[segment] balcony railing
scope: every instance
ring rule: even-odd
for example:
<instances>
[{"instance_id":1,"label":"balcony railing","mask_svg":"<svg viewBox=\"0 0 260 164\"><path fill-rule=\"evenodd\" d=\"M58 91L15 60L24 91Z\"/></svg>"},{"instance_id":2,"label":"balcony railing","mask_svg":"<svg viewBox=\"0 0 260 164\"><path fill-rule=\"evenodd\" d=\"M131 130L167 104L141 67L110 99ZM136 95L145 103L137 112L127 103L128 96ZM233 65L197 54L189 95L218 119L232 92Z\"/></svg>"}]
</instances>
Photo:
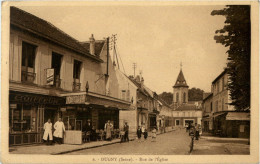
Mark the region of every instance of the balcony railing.
<instances>
[{"instance_id":1,"label":"balcony railing","mask_svg":"<svg viewBox=\"0 0 260 164\"><path fill-rule=\"evenodd\" d=\"M35 79L36 75L36 73L24 71L22 71L22 75L21 80L23 82L33 83Z\"/></svg>"},{"instance_id":2,"label":"balcony railing","mask_svg":"<svg viewBox=\"0 0 260 164\"><path fill-rule=\"evenodd\" d=\"M80 91L81 83L80 84L79 79L74 79L73 86L73 91Z\"/></svg>"}]
</instances>

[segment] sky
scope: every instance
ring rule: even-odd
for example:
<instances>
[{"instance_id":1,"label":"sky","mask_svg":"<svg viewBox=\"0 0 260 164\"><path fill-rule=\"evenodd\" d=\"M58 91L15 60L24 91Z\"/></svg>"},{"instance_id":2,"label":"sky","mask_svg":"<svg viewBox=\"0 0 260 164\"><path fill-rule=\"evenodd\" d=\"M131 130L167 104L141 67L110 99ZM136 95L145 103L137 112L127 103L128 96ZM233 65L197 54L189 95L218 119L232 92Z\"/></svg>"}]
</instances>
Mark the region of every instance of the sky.
<instances>
[{"instance_id":1,"label":"sky","mask_svg":"<svg viewBox=\"0 0 260 164\"><path fill-rule=\"evenodd\" d=\"M35 15L51 23L74 38L80 41L87 41L92 34L94 34L95 39L100 40L117 33L117 51L122 60L127 75L133 75L134 71L132 67L133 63L137 63L136 74L138 74L141 70L145 85L159 94L163 92L172 92L172 87L175 83L180 70L180 63L182 63L182 70L187 83L190 88L196 87L202 89L206 92L210 92L211 83L223 70L227 62L227 48L220 44L215 42L214 37L216 30L221 29L224 25L225 17L221 16L210 16L212 10L225 8L222 6L128 6L117 6L47 6L36 6L32 7L26 6L19 6L19 8Z\"/></svg>"}]
</instances>

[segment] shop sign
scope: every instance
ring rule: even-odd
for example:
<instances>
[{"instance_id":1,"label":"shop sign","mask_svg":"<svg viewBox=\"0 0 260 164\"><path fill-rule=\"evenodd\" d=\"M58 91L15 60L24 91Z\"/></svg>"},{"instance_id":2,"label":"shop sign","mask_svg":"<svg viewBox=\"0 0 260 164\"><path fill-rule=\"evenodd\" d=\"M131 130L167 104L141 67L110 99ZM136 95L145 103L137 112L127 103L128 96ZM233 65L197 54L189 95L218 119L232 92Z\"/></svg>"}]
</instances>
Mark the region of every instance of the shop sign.
<instances>
[{"instance_id":1,"label":"shop sign","mask_svg":"<svg viewBox=\"0 0 260 164\"><path fill-rule=\"evenodd\" d=\"M21 102L31 103L42 104L46 104L59 105L63 103L60 99L56 97L46 96L33 95L25 94L10 94L10 101Z\"/></svg>"},{"instance_id":2,"label":"shop sign","mask_svg":"<svg viewBox=\"0 0 260 164\"><path fill-rule=\"evenodd\" d=\"M70 95L72 96L67 96L66 99L66 104L84 104L86 99L86 95Z\"/></svg>"}]
</instances>

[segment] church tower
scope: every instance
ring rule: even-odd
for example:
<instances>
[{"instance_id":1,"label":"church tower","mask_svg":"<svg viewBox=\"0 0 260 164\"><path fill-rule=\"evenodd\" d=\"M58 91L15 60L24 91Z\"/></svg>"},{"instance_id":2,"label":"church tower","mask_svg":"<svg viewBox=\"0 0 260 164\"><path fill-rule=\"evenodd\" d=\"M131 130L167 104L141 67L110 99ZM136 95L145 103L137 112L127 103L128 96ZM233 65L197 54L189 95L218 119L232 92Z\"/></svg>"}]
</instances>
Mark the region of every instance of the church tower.
<instances>
[{"instance_id":1,"label":"church tower","mask_svg":"<svg viewBox=\"0 0 260 164\"><path fill-rule=\"evenodd\" d=\"M182 68L181 68L175 84L173 87L173 103L175 107L177 107L182 104L186 104L188 101L188 90L189 86L187 84L182 71Z\"/></svg>"}]
</instances>

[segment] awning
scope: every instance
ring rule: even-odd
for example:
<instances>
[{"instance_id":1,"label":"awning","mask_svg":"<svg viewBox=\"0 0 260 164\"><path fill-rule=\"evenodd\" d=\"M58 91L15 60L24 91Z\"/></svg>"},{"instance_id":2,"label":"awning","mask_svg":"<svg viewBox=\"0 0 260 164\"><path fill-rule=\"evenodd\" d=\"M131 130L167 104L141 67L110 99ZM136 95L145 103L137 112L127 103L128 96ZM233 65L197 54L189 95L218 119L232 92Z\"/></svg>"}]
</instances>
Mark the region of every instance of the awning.
<instances>
[{"instance_id":1,"label":"awning","mask_svg":"<svg viewBox=\"0 0 260 164\"><path fill-rule=\"evenodd\" d=\"M250 113L236 112L229 112L226 116L226 120L237 120L246 121L250 121Z\"/></svg>"},{"instance_id":2,"label":"awning","mask_svg":"<svg viewBox=\"0 0 260 164\"><path fill-rule=\"evenodd\" d=\"M96 105L103 106L107 108L125 109L129 109L131 105L131 103L127 101L115 98L108 96L93 93L89 92L87 95L85 92L80 92L82 93L73 93L65 94L61 95L66 97L66 104L69 105L77 104L90 105Z\"/></svg>"},{"instance_id":3,"label":"awning","mask_svg":"<svg viewBox=\"0 0 260 164\"><path fill-rule=\"evenodd\" d=\"M220 112L222 113L217 113L213 115L213 117L217 117L221 115L226 114L226 112Z\"/></svg>"},{"instance_id":4,"label":"awning","mask_svg":"<svg viewBox=\"0 0 260 164\"><path fill-rule=\"evenodd\" d=\"M201 119L203 120L201 121L210 121L210 117L205 117Z\"/></svg>"}]
</instances>

